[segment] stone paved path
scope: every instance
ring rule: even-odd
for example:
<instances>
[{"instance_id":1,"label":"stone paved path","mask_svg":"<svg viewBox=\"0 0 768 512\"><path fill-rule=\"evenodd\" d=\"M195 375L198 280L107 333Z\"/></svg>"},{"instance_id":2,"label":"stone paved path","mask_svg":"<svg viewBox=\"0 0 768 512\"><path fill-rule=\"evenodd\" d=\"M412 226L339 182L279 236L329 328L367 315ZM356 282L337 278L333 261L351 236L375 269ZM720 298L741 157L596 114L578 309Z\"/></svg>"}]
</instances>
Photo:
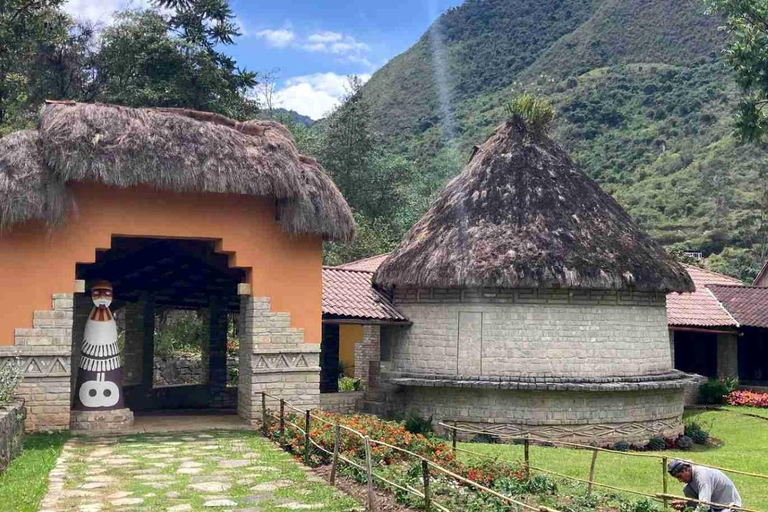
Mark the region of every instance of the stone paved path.
<instances>
[{"instance_id":1,"label":"stone paved path","mask_svg":"<svg viewBox=\"0 0 768 512\"><path fill-rule=\"evenodd\" d=\"M292 510L314 510L322 512L341 512L362 510L355 501L329 486L268 441L251 432L203 432L113 437L74 438L67 442L50 477L49 491L42 504L41 512L126 512L130 511L165 512L284 512Z\"/></svg>"}]
</instances>

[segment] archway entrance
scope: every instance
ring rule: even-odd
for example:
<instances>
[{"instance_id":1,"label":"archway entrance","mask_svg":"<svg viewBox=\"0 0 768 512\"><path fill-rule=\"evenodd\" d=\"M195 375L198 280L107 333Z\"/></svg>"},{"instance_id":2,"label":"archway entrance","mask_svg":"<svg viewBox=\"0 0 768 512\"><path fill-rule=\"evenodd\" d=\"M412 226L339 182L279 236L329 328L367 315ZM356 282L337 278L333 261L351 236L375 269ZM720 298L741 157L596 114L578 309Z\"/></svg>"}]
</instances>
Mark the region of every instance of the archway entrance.
<instances>
[{"instance_id":1,"label":"archway entrance","mask_svg":"<svg viewBox=\"0 0 768 512\"><path fill-rule=\"evenodd\" d=\"M235 413L237 409L238 338L235 318L240 308L238 285L247 281L246 269L229 267L230 256L216 252L216 243L212 240L144 238L112 236L111 249L98 251L94 263L77 265L76 276L87 284L102 279L110 281L114 290L113 310L117 321L123 364L125 405L135 413L180 412L208 412ZM91 307L90 298L86 295L76 299L73 331L72 388L74 392L83 330Z\"/></svg>"}]
</instances>

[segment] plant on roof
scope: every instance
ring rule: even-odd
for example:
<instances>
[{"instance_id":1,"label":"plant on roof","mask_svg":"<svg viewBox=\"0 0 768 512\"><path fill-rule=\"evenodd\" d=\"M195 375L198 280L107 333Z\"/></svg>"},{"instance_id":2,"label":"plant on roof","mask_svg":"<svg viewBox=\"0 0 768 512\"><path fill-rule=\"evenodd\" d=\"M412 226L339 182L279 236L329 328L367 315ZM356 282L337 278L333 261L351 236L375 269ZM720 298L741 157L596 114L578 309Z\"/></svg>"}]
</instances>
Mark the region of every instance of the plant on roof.
<instances>
[{"instance_id":1,"label":"plant on roof","mask_svg":"<svg viewBox=\"0 0 768 512\"><path fill-rule=\"evenodd\" d=\"M512 122L524 129L526 133L536 136L546 135L551 128L556 114L554 108L549 101L535 97L527 93L525 93L514 98L511 102L506 105L507 112Z\"/></svg>"}]
</instances>

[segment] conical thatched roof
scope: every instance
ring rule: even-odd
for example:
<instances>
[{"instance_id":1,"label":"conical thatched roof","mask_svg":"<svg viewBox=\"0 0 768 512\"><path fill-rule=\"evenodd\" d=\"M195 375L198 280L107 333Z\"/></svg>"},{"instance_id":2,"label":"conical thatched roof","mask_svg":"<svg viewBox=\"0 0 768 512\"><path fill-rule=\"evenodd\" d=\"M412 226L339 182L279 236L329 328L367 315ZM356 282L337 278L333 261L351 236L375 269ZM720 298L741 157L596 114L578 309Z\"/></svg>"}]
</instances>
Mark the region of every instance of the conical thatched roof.
<instances>
[{"instance_id":1,"label":"conical thatched roof","mask_svg":"<svg viewBox=\"0 0 768 512\"><path fill-rule=\"evenodd\" d=\"M412 227L398 247L377 271L373 281L382 286L451 288L458 287L632 289L663 292L693 290L693 284L682 266L677 263L631 219L623 209L591 179L578 169L560 146L547 137L527 135L524 124L510 121L499 127L494 135L476 151L464 170L452 180L422 218Z\"/></svg>"},{"instance_id":2,"label":"conical thatched roof","mask_svg":"<svg viewBox=\"0 0 768 512\"><path fill-rule=\"evenodd\" d=\"M0 227L5 228L15 223L32 219L43 219L52 224L64 218L72 201L68 199L67 183L89 181L120 187L148 185L159 189L182 192L231 193L277 198L280 222L284 230L291 233L318 233L329 239L348 240L353 237L355 229L350 209L331 179L315 160L298 154L290 133L284 126L272 121L237 122L215 114L178 109L137 109L98 104L48 104L43 111L38 132L30 131L14 133L0 139Z\"/></svg>"}]
</instances>

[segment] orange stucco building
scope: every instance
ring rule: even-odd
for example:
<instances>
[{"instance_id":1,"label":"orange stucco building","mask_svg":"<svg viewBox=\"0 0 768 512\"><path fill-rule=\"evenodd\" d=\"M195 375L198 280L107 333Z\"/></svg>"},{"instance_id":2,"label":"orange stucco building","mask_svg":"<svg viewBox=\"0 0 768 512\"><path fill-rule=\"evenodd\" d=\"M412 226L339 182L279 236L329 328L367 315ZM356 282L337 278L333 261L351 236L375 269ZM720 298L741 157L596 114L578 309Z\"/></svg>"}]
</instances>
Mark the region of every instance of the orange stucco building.
<instances>
[{"instance_id":1,"label":"orange stucco building","mask_svg":"<svg viewBox=\"0 0 768 512\"><path fill-rule=\"evenodd\" d=\"M38 130L13 133L0 140L0 290L0 366L20 363L24 379L19 391L27 406L27 427L33 430L119 428L133 421L133 411L195 407L234 408L246 422L253 422L260 410L262 390L278 394L297 405L311 407L319 405L323 240L350 240L355 230L350 209L328 175L313 159L299 155L288 130L272 121L237 122L214 114L176 109L134 109L105 105L54 103L44 109ZM93 307L88 291L92 284L108 281L114 289L113 310L119 331L126 408L95 415L72 409L79 365L85 359L83 331ZM195 310L205 321L206 342L202 348L205 382L197 386L159 391L153 387L154 322L159 312L172 309ZM228 336L234 322L239 342L235 387L227 366Z\"/></svg>"}]
</instances>

